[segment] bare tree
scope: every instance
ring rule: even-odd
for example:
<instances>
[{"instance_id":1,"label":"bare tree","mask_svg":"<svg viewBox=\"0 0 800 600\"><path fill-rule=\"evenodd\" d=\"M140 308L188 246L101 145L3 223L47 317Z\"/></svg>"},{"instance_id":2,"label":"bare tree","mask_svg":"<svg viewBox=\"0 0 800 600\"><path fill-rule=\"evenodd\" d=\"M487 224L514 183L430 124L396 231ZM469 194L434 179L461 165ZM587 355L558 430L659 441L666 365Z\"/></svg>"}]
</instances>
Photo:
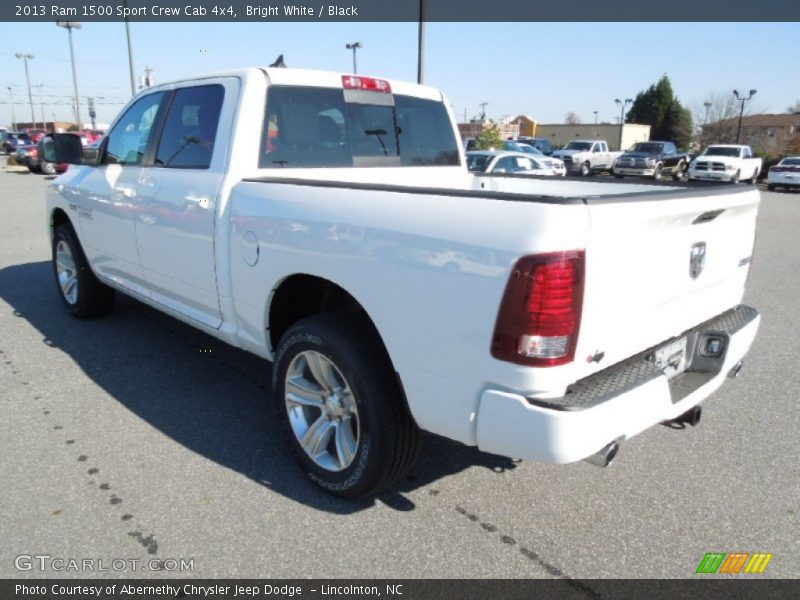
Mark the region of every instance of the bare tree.
<instances>
[{"instance_id":1,"label":"bare tree","mask_svg":"<svg viewBox=\"0 0 800 600\"><path fill-rule=\"evenodd\" d=\"M736 99L732 92L712 92L707 95L704 101L693 105L691 109L697 128L695 135L695 145L704 147L710 144L731 143L736 143L739 116L741 108L740 101ZM756 106L751 101L745 103L744 116L761 113L762 109Z\"/></svg>"},{"instance_id":2,"label":"bare tree","mask_svg":"<svg viewBox=\"0 0 800 600\"><path fill-rule=\"evenodd\" d=\"M796 114L800 114L800 100L796 100L794 104L788 107L787 110L788 113Z\"/></svg>"},{"instance_id":3,"label":"bare tree","mask_svg":"<svg viewBox=\"0 0 800 600\"><path fill-rule=\"evenodd\" d=\"M573 111L568 111L565 116L565 124L574 125L581 124L582 122L579 116Z\"/></svg>"}]
</instances>

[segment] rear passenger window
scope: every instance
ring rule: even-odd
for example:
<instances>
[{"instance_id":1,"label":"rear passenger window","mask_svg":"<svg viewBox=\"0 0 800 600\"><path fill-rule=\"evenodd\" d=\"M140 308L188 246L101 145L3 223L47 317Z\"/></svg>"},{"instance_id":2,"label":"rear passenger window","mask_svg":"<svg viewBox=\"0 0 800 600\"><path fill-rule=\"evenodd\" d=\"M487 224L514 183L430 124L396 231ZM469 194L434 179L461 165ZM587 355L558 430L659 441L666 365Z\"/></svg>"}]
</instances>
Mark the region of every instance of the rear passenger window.
<instances>
[{"instance_id":1,"label":"rear passenger window","mask_svg":"<svg viewBox=\"0 0 800 600\"><path fill-rule=\"evenodd\" d=\"M183 88L177 90L170 105L156 155L155 165L160 167L205 169L210 167L224 94L223 86L216 84Z\"/></svg>"}]
</instances>

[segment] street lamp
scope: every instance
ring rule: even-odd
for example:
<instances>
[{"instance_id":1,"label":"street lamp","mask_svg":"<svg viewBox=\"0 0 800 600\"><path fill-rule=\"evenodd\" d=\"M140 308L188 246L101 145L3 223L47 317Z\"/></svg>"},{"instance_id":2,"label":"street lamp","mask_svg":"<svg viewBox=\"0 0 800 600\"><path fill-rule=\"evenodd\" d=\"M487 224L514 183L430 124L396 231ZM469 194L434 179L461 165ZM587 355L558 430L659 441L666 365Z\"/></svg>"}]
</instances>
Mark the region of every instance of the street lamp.
<instances>
[{"instance_id":1,"label":"street lamp","mask_svg":"<svg viewBox=\"0 0 800 600\"><path fill-rule=\"evenodd\" d=\"M597 127L598 123L598 112L597 110L593 111L593 112L595 119L595 124Z\"/></svg>"},{"instance_id":2,"label":"street lamp","mask_svg":"<svg viewBox=\"0 0 800 600\"><path fill-rule=\"evenodd\" d=\"M32 118L31 126L35 129L35 116L33 103L31 89L28 64L28 60L35 58L33 54L27 53L16 53L15 57L19 59L23 59L25 68L26 79Z\"/></svg>"},{"instance_id":3,"label":"street lamp","mask_svg":"<svg viewBox=\"0 0 800 600\"><path fill-rule=\"evenodd\" d=\"M709 115L709 111L712 105L712 103L708 101L707 101L703 103L703 104L705 108L705 117L704 124L705 126L708 122Z\"/></svg>"},{"instance_id":4,"label":"street lamp","mask_svg":"<svg viewBox=\"0 0 800 600\"><path fill-rule=\"evenodd\" d=\"M132 96L136 94L135 76L134 67L134 61L131 37L130 28L130 23L127 16L124 19L126 32L129 67L129 71L131 91ZM126 10L126 15L127 13L127 0L123 0L123 6Z\"/></svg>"},{"instance_id":5,"label":"street lamp","mask_svg":"<svg viewBox=\"0 0 800 600\"><path fill-rule=\"evenodd\" d=\"M621 110L620 121L620 134L619 149L622 150L623 142L624 121L625 109L628 104L632 103L632 99L628 98L624 99L624 101L619 98L615 99L615 103L619 105Z\"/></svg>"},{"instance_id":6,"label":"street lamp","mask_svg":"<svg viewBox=\"0 0 800 600\"><path fill-rule=\"evenodd\" d=\"M738 91L734 89L733 93L737 99L741 104L741 106L738 124L737 137L737 144L740 144L742 127L743 115L745 102L751 99L758 91L754 89L751 89L748 96L740 95Z\"/></svg>"},{"instance_id":7,"label":"street lamp","mask_svg":"<svg viewBox=\"0 0 800 600\"><path fill-rule=\"evenodd\" d=\"M346 49L351 49L353 53L353 73L357 75L357 59L356 55L357 49L364 47L361 42L350 43L346 44Z\"/></svg>"},{"instance_id":8,"label":"street lamp","mask_svg":"<svg viewBox=\"0 0 800 600\"><path fill-rule=\"evenodd\" d=\"M56 22L57 26L67 29L68 33L70 49L74 91L74 116L79 130L82 126L80 116L79 99L74 49L72 37L72 29L80 29L83 25L79 22L73 22L67 21L65 22Z\"/></svg>"},{"instance_id":9,"label":"street lamp","mask_svg":"<svg viewBox=\"0 0 800 600\"><path fill-rule=\"evenodd\" d=\"M9 93L10 99L11 112L12 120L12 130L16 131L17 127L16 126L16 120L14 104L12 86L7 87Z\"/></svg>"}]
</instances>

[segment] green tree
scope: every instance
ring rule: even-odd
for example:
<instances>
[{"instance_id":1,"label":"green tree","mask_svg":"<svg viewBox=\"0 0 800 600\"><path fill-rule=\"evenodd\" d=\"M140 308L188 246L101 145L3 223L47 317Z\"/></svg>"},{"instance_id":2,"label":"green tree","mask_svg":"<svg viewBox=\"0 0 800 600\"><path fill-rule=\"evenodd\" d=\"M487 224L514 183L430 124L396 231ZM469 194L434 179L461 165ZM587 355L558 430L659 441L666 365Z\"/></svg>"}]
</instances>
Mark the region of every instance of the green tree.
<instances>
[{"instance_id":1,"label":"green tree","mask_svg":"<svg viewBox=\"0 0 800 600\"><path fill-rule=\"evenodd\" d=\"M684 107L675 95L669 78L665 74L656 84L651 85L648 89L638 93L626 117L626 123L637 123L651 125L650 139L674 141L679 148L687 148L690 142L693 128L691 112Z\"/></svg>"},{"instance_id":2,"label":"green tree","mask_svg":"<svg viewBox=\"0 0 800 600\"><path fill-rule=\"evenodd\" d=\"M492 124L484 129L475 137L475 150L486 150L493 149L502 150L504 146L504 141L496 124Z\"/></svg>"}]
</instances>

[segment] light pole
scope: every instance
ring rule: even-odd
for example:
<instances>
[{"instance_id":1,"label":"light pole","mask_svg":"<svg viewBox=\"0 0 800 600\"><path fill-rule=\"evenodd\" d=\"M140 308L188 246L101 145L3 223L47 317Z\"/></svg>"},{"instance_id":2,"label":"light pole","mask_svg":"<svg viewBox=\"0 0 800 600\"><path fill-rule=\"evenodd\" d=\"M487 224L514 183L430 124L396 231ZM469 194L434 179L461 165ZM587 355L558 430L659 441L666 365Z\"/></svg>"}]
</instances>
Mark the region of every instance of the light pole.
<instances>
[{"instance_id":1,"label":"light pole","mask_svg":"<svg viewBox=\"0 0 800 600\"><path fill-rule=\"evenodd\" d=\"M42 93L42 89L45 84L39 84L34 84L33 88L34 87L38 88L40 104L41 108L42 120L42 129L46 131L46 119Z\"/></svg>"},{"instance_id":2,"label":"light pole","mask_svg":"<svg viewBox=\"0 0 800 600\"><path fill-rule=\"evenodd\" d=\"M68 33L70 49L74 91L74 116L79 130L82 126L80 116L79 99L74 49L72 37L72 29L80 29L83 25L79 22L74 22L66 21L64 22L57 22L57 26L67 29Z\"/></svg>"},{"instance_id":3,"label":"light pole","mask_svg":"<svg viewBox=\"0 0 800 600\"><path fill-rule=\"evenodd\" d=\"M754 89L750 89L748 97L741 96L738 91L734 89L733 93L737 99L741 104L740 114L739 116L737 134L737 139L736 143L740 145L742 127L743 115L745 102L751 99L758 91Z\"/></svg>"},{"instance_id":4,"label":"light pole","mask_svg":"<svg viewBox=\"0 0 800 600\"><path fill-rule=\"evenodd\" d=\"M709 116L709 111L712 105L712 103L708 101L707 101L703 103L703 104L705 108L705 116L704 125L707 125Z\"/></svg>"},{"instance_id":5,"label":"light pole","mask_svg":"<svg viewBox=\"0 0 800 600\"><path fill-rule=\"evenodd\" d=\"M346 49L351 49L353 54L353 73L357 75L357 59L356 55L357 49L362 48L363 44L360 42L350 43L346 44Z\"/></svg>"},{"instance_id":6,"label":"light pole","mask_svg":"<svg viewBox=\"0 0 800 600\"><path fill-rule=\"evenodd\" d=\"M7 87L9 93L10 99L11 112L12 120L12 130L16 131L17 127L16 126L16 120L14 104L12 86Z\"/></svg>"},{"instance_id":7,"label":"light pole","mask_svg":"<svg viewBox=\"0 0 800 600\"><path fill-rule=\"evenodd\" d=\"M420 8L419 13L418 45L418 76L417 80L418 84L422 84L424 79L424 52L426 28L425 19L425 0L420 0L419 3Z\"/></svg>"},{"instance_id":8,"label":"light pole","mask_svg":"<svg viewBox=\"0 0 800 600\"><path fill-rule=\"evenodd\" d=\"M125 23L129 64L129 70L131 90L132 96L136 94L135 76L134 67L134 62L130 29L130 25L128 17L125 17ZM124 0L123 5L126 10L127 8L127 0Z\"/></svg>"},{"instance_id":9,"label":"light pole","mask_svg":"<svg viewBox=\"0 0 800 600\"><path fill-rule=\"evenodd\" d=\"M33 104L30 80L29 74L28 61L30 59L35 59L34 55L29 53L16 53L15 57L19 59L23 59L24 63L27 86L32 119L31 126L35 129L35 116Z\"/></svg>"},{"instance_id":10,"label":"light pole","mask_svg":"<svg viewBox=\"0 0 800 600\"><path fill-rule=\"evenodd\" d=\"M622 150L623 144L624 121L625 109L628 104L632 103L632 99L628 98L624 99L624 101L616 97L615 103L619 105L621 110L620 119L620 129L619 150Z\"/></svg>"},{"instance_id":11,"label":"light pole","mask_svg":"<svg viewBox=\"0 0 800 600\"><path fill-rule=\"evenodd\" d=\"M596 110L594 111L593 112L595 120L595 126L599 125L598 124L598 111Z\"/></svg>"}]
</instances>

